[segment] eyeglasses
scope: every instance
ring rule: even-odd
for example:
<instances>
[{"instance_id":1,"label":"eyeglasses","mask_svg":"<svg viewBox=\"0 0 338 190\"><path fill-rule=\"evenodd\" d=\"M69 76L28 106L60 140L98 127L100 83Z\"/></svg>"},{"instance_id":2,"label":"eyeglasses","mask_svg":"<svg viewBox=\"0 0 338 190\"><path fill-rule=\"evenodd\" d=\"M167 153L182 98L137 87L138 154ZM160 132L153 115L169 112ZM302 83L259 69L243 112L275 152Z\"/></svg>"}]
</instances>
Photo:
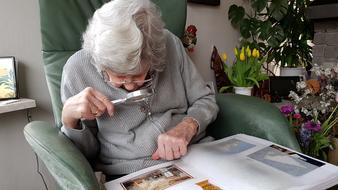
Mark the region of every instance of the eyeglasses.
<instances>
[{"instance_id":1,"label":"eyeglasses","mask_svg":"<svg viewBox=\"0 0 338 190\"><path fill-rule=\"evenodd\" d=\"M106 71L102 71L102 76L105 82L110 84L114 86L119 86L129 84L135 84L139 86L148 87L152 85L153 77L153 75L148 73L145 80L133 80L129 81L125 79L119 81L115 81L111 80L110 76L109 75Z\"/></svg>"}]
</instances>

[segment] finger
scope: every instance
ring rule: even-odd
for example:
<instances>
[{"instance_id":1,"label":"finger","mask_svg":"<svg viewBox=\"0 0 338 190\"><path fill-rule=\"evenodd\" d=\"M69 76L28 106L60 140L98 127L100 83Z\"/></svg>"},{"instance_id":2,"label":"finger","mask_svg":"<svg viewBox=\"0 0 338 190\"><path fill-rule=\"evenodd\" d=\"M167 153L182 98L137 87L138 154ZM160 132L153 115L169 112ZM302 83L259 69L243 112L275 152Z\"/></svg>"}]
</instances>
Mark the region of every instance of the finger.
<instances>
[{"instance_id":1,"label":"finger","mask_svg":"<svg viewBox=\"0 0 338 190\"><path fill-rule=\"evenodd\" d=\"M167 138L164 144L165 154L165 159L168 160L172 160L174 159L173 150L173 144L171 143L171 139L169 138Z\"/></svg>"},{"instance_id":2,"label":"finger","mask_svg":"<svg viewBox=\"0 0 338 190\"><path fill-rule=\"evenodd\" d=\"M158 149L153 153L152 158L154 160L159 160L160 158L159 154Z\"/></svg>"},{"instance_id":3,"label":"finger","mask_svg":"<svg viewBox=\"0 0 338 190\"><path fill-rule=\"evenodd\" d=\"M94 96L90 96L88 97L91 104L92 104L91 107L92 112L94 115L99 116L106 111L106 108L105 104L104 104L98 99Z\"/></svg>"},{"instance_id":4,"label":"finger","mask_svg":"<svg viewBox=\"0 0 338 190\"><path fill-rule=\"evenodd\" d=\"M108 99L103 94L91 87L86 87L82 92L83 96L81 97L86 100L87 100L96 106L98 110L98 112L100 112L99 116L106 111L107 107L104 102L109 102ZM108 112L110 114L112 114L112 108L110 108L110 113ZM96 113L96 110L93 110L93 113ZM110 106L112 106L111 104Z\"/></svg>"},{"instance_id":5,"label":"finger","mask_svg":"<svg viewBox=\"0 0 338 190\"><path fill-rule=\"evenodd\" d=\"M160 158L165 159L165 151L163 139L164 135L162 133L160 136L159 134L158 141L158 154Z\"/></svg>"},{"instance_id":6,"label":"finger","mask_svg":"<svg viewBox=\"0 0 338 190\"><path fill-rule=\"evenodd\" d=\"M93 120L97 118L91 113L87 112L81 112L81 119L88 120Z\"/></svg>"},{"instance_id":7,"label":"finger","mask_svg":"<svg viewBox=\"0 0 338 190\"><path fill-rule=\"evenodd\" d=\"M84 111L80 112L81 114L81 119L89 120L93 120L97 118L96 117L93 113L89 112L82 112Z\"/></svg>"},{"instance_id":8,"label":"finger","mask_svg":"<svg viewBox=\"0 0 338 190\"><path fill-rule=\"evenodd\" d=\"M82 114L82 116L87 116L91 114L93 115L96 113L98 113L99 108L96 106L95 101L93 97L93 91L96 91L92 88L90 87L86 87L79 95L80 95L79 98L80 106L81 104L80 110Z\"/></svg>"},{"instance_id":9,"label":"finger","mask_svg":"<svg viewBox=\"0 0 338 190\"><path fill-rule=\"evenodd\" d=\"M180 150L179 146L173 146L173 150L172 148L173 152L173 155L175 159L179 159L181 156Z\"/></svg>"},{"instance_id":10,"label":"finger","mask_svg":"<svg viewBox=\"0 0 338 190\"><path fill-rule=\"evenodd\" d=\"M77 111L81 113L81 119L86 119L91 120L95 119L97 114L98 114L98 110L95 105L91 103L88 100L87 102L83 104L80 106L79 107L79 111Z\"/></svg>"},{"instance_id":11,"label":"finger","mask_svg":"<svg viewBox=\"0 0 338 190\"><path fill-rule=\"evenodd\" d=\"M113 103L106 97L102 99L102 101L105 105L107 109L108 114L111 116L115 115L114 114L114 110L115 111Z\"/></svg>"},{"instance_id":12,"label":"finger","mask_svg":"<svg viewBox=\"0 0 338 190\"><path fill-rule=\"evenodd\" d=\"M96 117L97 117L103 112L93 103L91 102L89 103L90 105L91 114Z\"/></svg>"},{"instance_id":13,"label":"finger","mask_svg":"<svg viewBox=\"0 0 338 190\"><path fill-rule=\"evenodd\" d=\"M187 145L182 145L179 147L180 155L183 156L187 153Z\"/></svg>"},{"instance_id":14,"label":"finger","mask_svg":"<svg viewBox=\"0 0 338 190\"><path fill-rule=\"evenodd\" d=\"M93 91L92 91L94 96L99 100L100 100L100 104L101 102L107 110L108 113L111 117L114 113L114 107L112 103L108 98L109 97L107 97L100 92L95 90Z\"/></svg>"}]
</instances>

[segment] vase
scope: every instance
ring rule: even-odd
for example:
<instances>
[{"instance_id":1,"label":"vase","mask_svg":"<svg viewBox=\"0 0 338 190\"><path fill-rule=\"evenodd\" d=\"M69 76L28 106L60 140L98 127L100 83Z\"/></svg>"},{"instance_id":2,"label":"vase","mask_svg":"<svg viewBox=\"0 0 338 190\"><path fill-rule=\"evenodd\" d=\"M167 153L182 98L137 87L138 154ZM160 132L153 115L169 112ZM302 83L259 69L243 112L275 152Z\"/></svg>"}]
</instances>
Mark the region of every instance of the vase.
<instances>
[{"instance_id":1,"label":"vase","mask_svg":"<svg viewBox=\"0 0 338 190\"><path fill-rule=\"evenodd\" d=\"M338 166L338 138L336 137L335 137L331 139L333 144L334 144L335 147L334 150L329 150L328 155L328 162L330 163Z\"/></svg>"},{"instance_id":2,"label":"vase","mask_svg":"<svg viewBox=\"0 0 338 190\"><path fill-rule=\"evenodd\" d=\"M306 72L305 69L306 68L300 67L293 67L295 68L287 67L281 67L280 70L280 76L300 76L305 77Z\"/></svg>"},{"instance_id":3,"label":"vase","mask_svg":"<svg viewBox=\"0 0 338 190\"><path fill-rule=\"evenodd\" d=\"M250 96L252 95L252 88L254 87L234 87L234 90L235 94L238 94Z\"/></svg>"}]
</instances>

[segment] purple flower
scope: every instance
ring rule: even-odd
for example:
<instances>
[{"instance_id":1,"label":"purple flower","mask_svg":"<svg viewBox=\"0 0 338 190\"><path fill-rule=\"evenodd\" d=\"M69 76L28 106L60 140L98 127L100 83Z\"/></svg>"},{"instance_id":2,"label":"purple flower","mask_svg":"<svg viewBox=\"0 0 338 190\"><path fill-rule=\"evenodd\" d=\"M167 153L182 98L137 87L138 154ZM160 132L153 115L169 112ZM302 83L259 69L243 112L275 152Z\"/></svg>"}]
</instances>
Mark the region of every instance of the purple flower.
<instances>
[{"instance_id":1,"label":"purple flower","mask_svg":"<svg viewBox=\"0 0 338 190\"><path fill-rule=\"evenodd\" d=\"M308 122L304 123L304 128L311 131L316 132L320 131L321 130L321 126L320 123L311 121L306 121Z\"/></svg>"},{"instance_id":2,"label":"purple flower","mask_svg":"<svg viewBox=\"0 0 338 190\"><path fill-rule=\"evenodd\" d=\"M301 126L299 135L300 145L303 147L308 147L311 141L312 132L309 130L303 127L302 128Z\"/></svg>"},{"instance_id":3,"label":"purple flower","mask_svg":"<svg viewBox=\"0 0 338 190\"><path fill-rule=\"evenodd\" d=\"M280 111L285 115L291 114L294 110L294 109L293 105L289 104L287 105L285 105L280 108Z\"/></svg>"}]
</instances>

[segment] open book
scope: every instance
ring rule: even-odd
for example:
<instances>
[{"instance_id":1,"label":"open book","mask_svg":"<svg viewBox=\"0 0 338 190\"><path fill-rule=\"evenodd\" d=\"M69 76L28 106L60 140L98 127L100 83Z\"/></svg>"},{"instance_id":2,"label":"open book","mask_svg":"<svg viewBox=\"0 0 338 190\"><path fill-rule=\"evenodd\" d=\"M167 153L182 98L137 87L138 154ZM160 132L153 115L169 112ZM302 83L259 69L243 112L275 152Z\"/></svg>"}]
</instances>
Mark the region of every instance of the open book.
<instances>
[{"instance_id":1,"label":"open book","mask_svg":"<svg viewBox=\"0 0 338 190\"><path fill-rule=\"evenodd\" d=\"M150 167L106 183L105 186L107 190L193 190L212 189L216 190L220 189L225 190L298 190L309 189L318 190L325 189L338 184L338 167L330 164L304 155L284 147L262 139L242 134L238 134L219 140L211 142L193 145L190 148L188 154L181 159Z\"/></svg>"}]
</instances>

